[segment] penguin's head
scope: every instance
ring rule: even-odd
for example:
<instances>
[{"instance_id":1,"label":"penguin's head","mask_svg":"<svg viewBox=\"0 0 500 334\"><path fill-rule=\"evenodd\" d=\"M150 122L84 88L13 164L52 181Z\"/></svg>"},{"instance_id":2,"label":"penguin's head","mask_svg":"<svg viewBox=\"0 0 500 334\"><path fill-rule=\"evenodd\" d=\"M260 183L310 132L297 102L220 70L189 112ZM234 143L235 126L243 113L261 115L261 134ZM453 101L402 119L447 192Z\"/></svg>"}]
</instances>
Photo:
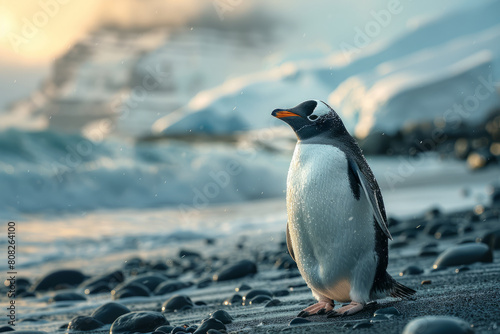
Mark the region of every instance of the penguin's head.
<instances>
[{"instance_id":1,"label":"penguin's head","mask_svg":"<svg viewBox=\"0 0 500 334\"><path fill-rule=\"evenodd\" d=\"M272 116L280 119L292 127L296 134L299 140L310 138L318 135L322 135L326 134L330 136L335 136L342 135L347 133L342 121L338 115L329 105L322 101L318 100L309 100L289 109L276 109L272 112Z\"/></svg>"}]
</instances>

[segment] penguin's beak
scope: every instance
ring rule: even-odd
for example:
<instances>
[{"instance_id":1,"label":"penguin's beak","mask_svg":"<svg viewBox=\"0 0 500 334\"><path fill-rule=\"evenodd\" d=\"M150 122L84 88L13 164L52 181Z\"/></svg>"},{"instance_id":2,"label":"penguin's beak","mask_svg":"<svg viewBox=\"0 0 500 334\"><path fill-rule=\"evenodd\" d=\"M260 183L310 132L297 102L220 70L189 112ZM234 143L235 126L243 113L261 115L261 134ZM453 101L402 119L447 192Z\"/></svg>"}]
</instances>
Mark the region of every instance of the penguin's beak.
<instances>
[{"instance_id":1,"label":"penguin's beak","mask_svg":"<svg viewBox=\"0 0 500 334\"><path fill-rule=\"evenodd\" d=\"M277 109L272 112L272 116L279 118L292 117L300 117L300 115L293 113L289 111L280 109Z\"/></svg>"}]
</instances>

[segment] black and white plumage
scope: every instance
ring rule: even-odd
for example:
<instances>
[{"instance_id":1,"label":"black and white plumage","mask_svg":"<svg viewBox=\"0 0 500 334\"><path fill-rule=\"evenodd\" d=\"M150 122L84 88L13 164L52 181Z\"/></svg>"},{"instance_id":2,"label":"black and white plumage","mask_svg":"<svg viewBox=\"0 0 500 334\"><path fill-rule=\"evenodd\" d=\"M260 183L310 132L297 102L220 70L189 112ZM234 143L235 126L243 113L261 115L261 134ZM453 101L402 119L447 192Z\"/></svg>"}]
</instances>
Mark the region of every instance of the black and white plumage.
<instances>
[{"instance_id":1,"label":"black and white plumage","mask_svg":"<svg viewBox=\"0 0 500 334\"><path fill-rule=\"evenodd\" d=\"M396 282L386 271L388 260L388 238L392 239L386 223L387 220L383 200L378 184L358 145L345 128L342 121L335 111L322 101L311 100L302 103L291 109L275 109L272 115L283 120L291 126L298 138L287 179L287 242L289 253L296 262L302 275L318 302L302 311L298 316L305 316L316 313L327 313L331 316L353 314L361 310L368 301L388 296L407 298L416 292ZM334 300L341 302L351 301L350 305L334 310Z\"/></svg>"}]
</instances>

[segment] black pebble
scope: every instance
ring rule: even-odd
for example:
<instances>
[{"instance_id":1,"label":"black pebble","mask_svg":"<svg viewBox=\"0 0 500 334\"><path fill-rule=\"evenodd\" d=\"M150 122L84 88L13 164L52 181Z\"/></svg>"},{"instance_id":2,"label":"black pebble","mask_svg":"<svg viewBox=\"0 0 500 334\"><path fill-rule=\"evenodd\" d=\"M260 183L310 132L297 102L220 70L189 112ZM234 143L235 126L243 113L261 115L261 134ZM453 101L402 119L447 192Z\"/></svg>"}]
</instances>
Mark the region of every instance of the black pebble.
<instances>
[{"instance_id":1,"label":"black pebble","mask_svg":"<svg viewBox=\"0 0 500 334\"><path fill-rule=\"evenodd\" d=\"M414 319L407 324L403 330L403 334L465 334L474 333L469 324L461 319L453 317L445 316L425 316L418 318Z\"/></svg>"},{"instance_id":2,"label":"black pebble","mask_svg":"<svg viewBox=\"0 0 500 334\"><path fill-rule=\"evenodd\" d=\"M255 263L249 260L241 260L241 261L223 268L220 271L220 272L214 275L213 278L214 281L223 281L241 278L249 275L257 273L257 267Z\"/></svg>"},{"instance_id":3,"label":"black pebble","mask_svg":"<svg viewBox=\"0 0 500 334\"><path fill-rule=\"evenodd\" d=\"M356 324L351 328L354 330L358 329L369 328L373 326L373 324L371 322L367 321L363 321Z\"/></svg>"},{"instance_id":4,"label":"black pebble","mask_svg":"<svg viewBox=\"0 0 500 334\"><path fill-rule=\"evenodd\" d=\"M163 325L161 326L157 328L156 327L156 331L161 331L167 333L171 333L171 332L174 328L174 326L168 325Z\"/></svg>"},{"instance_id":5,"label":"black pebble","mask_svg":"<svg viewBox=\"0 0 500 334\"><path fill-rule=\"evenodd\" d=\"M100 321L105 324L111 324L121 315L129 313L131 311L127 307L121 304L113 302L109 302L101 306L95 310L91 315L94 318Z\"/></svg>"},{"instance_id":6,"label":"black pebble","mask_svg":"<svg viewBox=\"0 0 500 334\"><path fill-rule=\"evenodd\" d=\"M75 316L70 322L67 327L67 329L79 330L83 330L84 331L96 329L101 327L104 326L104 323L92 317L84 316Z\"/></svg>"},{"instance_id":7,"label":"black pebble","mask_svg":"<svg viewBox=\"0 0 500 334\"><path fill-rule=\"evenodd\" d=\"M148 291L154 291L160 284L164 283L167 279L168 278L160 274L142 274L133 279L128 282L130 284L139 283L145 286L150 290Z\"/></svg>"},{"instance_id":8,"label":"black pebble","mask_svg":"<svg viewBox=\"0 0 500 334\"><path fill-rule=\"evenodd\" d=\"M281 301L278 299L272 299L272 300L268 302L265 306L266 307L273 307L281 305Z\"/></svg>"},{"instance_id":9,"label":"black pebble","mask_svg":"<svg viewBox=\"0 0 500 334\"><path fill-rule=\"evenodd\" d=\"M162 304L162 312L173 312L179 310L183 310L194 307L194 304L188 296L184 295L177 295L172 297Z\"/></svg>"},{"instance_id":10,"label":"black pebble","mask_svg":"<svg viewBox=\"0 0 500 334\"><path fill-rule=\"evenodd\" d=\"M481 243L468 243L449 248L445 251L438 257L434 263L433 268L438 269L452 266L456 266L465 265L477 262L482 262L489 263L493 262L493 256L492 252L489 247Z\"/></svg>"},{"instance_id":11,"label":"black pebble","mask_svg":"<svg viewBox=\"0 0 500 334\"><path fill-rule=\"evenodd\" d=\"M243 300L242 296L238 294L234 294L230 299L228 299L223 303L226 304L240 304L240 306Z\"/></svg>"},{"instance_id":12,"label":"black pebble","mask_svg":"<svg viewBox=\"0 0 500 334\"><path fill-rule=\"evenodd\" d=\"M297 268L297 266L296 262L292 259L290 255L286 253L284 253L280 255L275 262L274 267L278 269L288 269Z\"/></svg>"},{"instance_id":13,"label":"black pebble","mask_svg":"<svg viewBox=\"0 0 500 334\"><path fill-rule=\"evenodd\" d=\"M49 299L49 302L53 302L70 301L85 301L86 297L80 294L72 292L65 292L63 293L59 293L55 295Z\"/></svg>"},{"instance_id":14,"label":"black pebble","mask_svg":"<svg viewBox=\"0 0 500 334\"><path fill-rule=\"evenodd\" d=\"M5 332L14 331L14 329L12 327L8 326L2 326L4 327L0 327L0 332Z\"/></svg>"},{"instance_id":15,"label":"black pebble","mask_svg":"<svg viewBox=\"0 0 500 334\"><path fill-rule=\"evenodd\" d=\"M258 295L254 297L247 303L250 305L260 304L265 303L271 300L273 298L267 295Z\"/></svg>"},{"instance_id":16,"label":"black pebble","mask_svg":"<svg viewBox=\"0 0 500 334\"><path fill-rule=\"evenodd\" d=\"M245 296L245 300L247 300L247 301L252 299L256 296L261 295L263 295L271 297L273 296L272 292L270 290L262 289L251 289Z\"/></svg>"},{"instance_id":17,"label":"black pebble","mask_svg":"<svg viewBox=\"0 0 500 334\"><path fill-rule=\"evenodd\" d=\"M77 286L83 282L87 278L84 274L77 270L59 270L53 272L49 274L44 277L33 286L32 290L36 292L49 290L54 289L58 287L70 287Z\"/></svg>"},{"instance_id":18,"label":"black pebble","mask_svg":"<svg viewBox=\"0 0 500 334\"><path fill-rule=\"evenodd\" d=\"M239 286L239 287L235 289L236 292L245 291L251 290L252 288L248 285L244 283Z\"/></svg>"},{"instance_id":19,"label":"black pebble","mask_svg":"<svg viewBox=\"0 0 500 334\"><path fill-rule=\"evenodd\" d=\"M386 315L393 316L398 316L402 314L394 307L387 307L389 308L384 308L376 310L374 313L374 317L381 315L388 316Z\"/></svg>"},{"instance_id":20,"label":"black pebble","mask_svg":"<svg viewBox=\"0 0 500 334\"><path fill-rule=\"evenodd\" d=\"M305 318L301 318L300 317L292 319L289 323L290 326L295 325L303 324L308 323L312 322L311 321Z\"/></svg>"},{"instance_id":21,"label":"black pebble","mask_svg":"<svg viewBox=\"0 0 500 334\"><path fill-rule=\"evenodd\" d=\"M211 317L220 321L224 324L229 324L231 323L233 319L231 315L227 312L223 310L218 310L212 314L211 313Z\"/></svg>"},{"instance_id":22,"label":"black pebble","mask_svg":"<svg viewBox=\"0 0 500 334\"><path fill-rule=\"evenodd\" d=\"M174 327L171 331L170 333L174 334L177 333L181 332L185 333L185 329L184 327L176 326L178 327Z\"/></svg>"},{"instance_id":23,"label":"black pebble","mask_svg":"<svg viewBox=\"0 0 500 334\"><path fill-rule=\"evenodd\" d=\"M162 325L168 325L169 323L163 314L158 312L143 311L139 312L133 312L125 314L117 318L113 323L110 329L110 333L131 332L135 331L143 333L148 332L154 331L158 327Z\"/></svg>"},{"instance_id":24,"label":"black pebble","mask_svg":"<svg viewBox=\"0 0 500 334\"><path fill-rule=\"evenodd\" d=\"M206 320L197 328L197 330L193 333L198 334L206 334L210 329L221 330L226 330L226 326L220 321L214 318L210 318Z\"/></svg>"},{"instance_id":25,"label":"black pebble","mask_svg":"<svg viewBox=\"0 0 500 334\"><path fill-rule=\"evenodd\" d=\"M79 287L83 289L89 289L99 286L104 286L102 285L114 287L118 284L123 282L125 278L124 273L120 270L90 278L81 283Z\"/></svg>"},{"instance_id":26,"label":"black pebble","mask_svg":"<svg viewBox=\"0 0 500 334\"><path fill-rule=\"evenodd\" d=\"M272 292L273 294L273 296L277 297L288 296L290 294L289 290L285 289L280 289L282 290L276 290Z\"/></svg>"},{"instance_id":27,"label":"black pebble","mask_svg":"<svg viewBox=\"0 0 500 334\"><path fill-rule=\"evenodd\" d=\"M484 243L488 245L492 250L496 250L500 249L500 229L485 234L482 238L482 243Z\"/></svg>"},{"instance_id":28,"label":"black pebble","mask_svg":"<svg viewBox=\"0 0 500 334\"><path fill-rule=\"evenodd\" d=\"M181 249L179 252L178 257L181 258L190 258L188 257L197 258L202 258L202 257L198 252L184 249Z\"/></svg>"},{"instance_id":29,"label":"black pebble","mask_svg":"<svg viewBox=\"0 0 500 334\"><path fill-rule=\"evenodd\" d=\"M176 291L192 286L194 284L191 282L171 281L166 281L158 285L154 291L155 296L156 295L162 295Z\"/></svg>"},{"instance_id":30,"label":"black pebble","mask_svg":"<svg viewBox=\"0 0 500 334\"><path fill-rule=\"evenodd\" d=\"M418 275L423 273L424 271L420 267L413 265L411 265L407 267L400 272L400 276L414 275Z\"/></svg>"},{"instance_id":31,"label":"black pebble","mask_svg":"<svg viewBox=\"0 0 500 334\"><path fill-rule=\"evenodd\" d=\"M142 296L150 296L150 291L147 287L140 283L136 282L128 282L118 285L111 293L113 300L121 299L129 297Z\"/></svg>"},{"instance_id":32,"label":"black pebble","mask_svg":"<svg viewBox=\"0 0 500 334\"><path fill-rule=\"evenodd\" d=\"M184 330L188 333L193 333L197 330L197 326L190 326L188 327Z\"/></svg>"},{"instance_id":33,"label":"black pebble","mask_svg":"<svg viewBox=\"0 0 500 334\"><path fill-rule=\"evenodd\" d=\"M113 290L109 287L108 283L100 282L100 283L87 288L84 290L85 294L90 295L102 293L108 293L112 291Z\"/></svg>"}]
</instances>

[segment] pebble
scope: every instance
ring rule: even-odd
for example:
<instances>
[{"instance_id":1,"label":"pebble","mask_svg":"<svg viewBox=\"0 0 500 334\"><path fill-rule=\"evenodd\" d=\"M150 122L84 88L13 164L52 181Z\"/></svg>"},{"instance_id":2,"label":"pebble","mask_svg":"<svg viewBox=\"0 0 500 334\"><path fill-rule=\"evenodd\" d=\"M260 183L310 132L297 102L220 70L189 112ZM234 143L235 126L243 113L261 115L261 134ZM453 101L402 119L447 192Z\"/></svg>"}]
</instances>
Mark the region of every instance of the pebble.
<instances>
[{"instance_id":1,"label":"pebble","mask_svg":"<svg viewBox=\"0 0 500 334\"><path fill-rule=\"evenodd\" d=\"M190 308L194 307L194 303L192 301L188 296L184 295L177 295L172 297L163 303L162 308L162 312L174 312L183 309Z\"/></svg>"},{"instance_id":2,"label":"pebble","mask_svg":"<svg viewBox=\"0 0 500 334\"><path fill-rule=\"evenodd\" d=\"M432 283L432 281L430 280L423 280L422 282L421 280L421 285L428 285Z\"/></svg>"},{"instance_id":3,"label":"pebble","mask_svg":"<svg viewBox=\"0 0 500 334\"><path fill-rule=\"evenodd\" d=\"M220 321L224 324L229 324L231 323L233 319L231 315L227 312L223 310L218 310L212 314L211 313L211 317Z\"/></svg>"},{"instance_id":4,"label":"pebble","mask_svg":"<svg viewBox=\"0 0 500 334\"><path fill-rule=\"evenodd\" d=\"M129 281L130 284L137 283L139 283L145 286L150 290L148 291L154 291L160 284L165 282L168 278L160 274L142 274L133 279Z\"/></svg>"},{"instance_id":5,"label":"pebble","mask_svg":"<svg viewBox=\"0 0 500 334\"><path fill-rule=\"evenodd\" d=\"M241 260L241 261L223 268L220 271L220 272L214 275L213 278L214 281L223 281L236 279L240 278L257 273L257 267L255 263L249 260Z\"/></svg>"},{"instance_id":6,"label":"pebble","mask_svg":"<svg viewBox=\"0 0 500 334\"><path fill-rule=\"evenodd\" d=\"M455 273L457 274L461 272L468 271L471 269L467 266L462 266L460 267L455 269Z\"/></svg>"},{"instance_id":7,"label":"pebble","mask_svg":"<svg viewBox=\"0 0 500 334\"><path fill-rule=\"evenodd\" d=\"M279 289L281 290L276 290L272 292L273 296L277 297L288 296L290 294L289 290L285 289Z\"/></svg>"},{"instance_id":8,"label":"pebble","mask_svg":"<svg viewBox=\"0 0 500 334\"><path fill-rule=\"evenodd\" d=\"M165 333L171 333L171 332L174 328L174 326L168 325L163 325L161 326L157 328L156 327L156 331L161 331Z\"/></svg>"},{"instance_id":9,"label":"pebble","mask_svg":"<svg viewBox=\"0 0 500 334\"><path fill-rule=\"evenodd\" d=\"M12 327L8 326L4 326L0 327L0 332L5 332L14 331L14 329Z\"/></svg>"},{"instance_id":10,"label":"pebble","mask_svg":"<svg viewBox=\"0 0 500 334\"><path fill-rule=\"evenodd\" d=\"M198 252L184 249L181 249L179 252L178 257L181 258L197 258L201 259L202 257Z\"/></svg>"},{"instance_id":11,"label":"pebble","mask_svg":"<svg viewBox=\"0 0 500 334\"><path fill-rule=\"evenodd\" d=\"M355 324L352 328L354 330L356 329L371 328L373 325L374 324L369 321L365 320Z\"/></svg>"},{"instance_id":12,"label":"pebble","mask_svg":"<svg viewBox=\"0 0 500 334\"><path fill-rule=\"evenodd\" d=\"M416 275L422 274L424 271L424 270L417 266L413 265L410 265L408 266L400 272L399 276Z\"/></svg>"},{"instance_id":13,"label":"pebble","mask_svg":"<svg viewBox=\"0 0 500 334\"><path fill-rule=\"evenodd\" d=\"M75 316L69 323L67 327L67 329L79 330L83 330L84 331L96 329L101 327L104 326L104 323L92 317L84 316Z\"/></svg>"},{"instance_id":14,"label":"pebble","mask_svg":"<svg viewBox=\"0 0 500 334\"><path fill-rule=\"evenodd\" d=\"M288 269L297 268L297 266L296 262L292 259L290 255L286 253L285 253L280 256L279 256L275 262L274 267L278 269L283 269L287 270Z\"/></svg>"},{"instance_id":15,"label":"pebble","mask_svg":"<svg viewBox=\"0 0 500 334\"><path fill-rule=\"evenodd\" d=\"M248 285L244 283L239 286L240 287L235 288L236 293L237 292L242 291L247 291L252 289L251 286Z\"/></svg>"},{"instance_id":16,"label":"pebble","mask_svg":"<svg viewBox=\"0 0 500 334\"><path fill-rule=\"evenodd\" d=\"M133 282L128 283L123 283L116 287L115 289L111 291L112 299L116 300L130 297L143 296L150 296L150 292L148 288L141 283Z\"/></svg>"},{"instance_id":17,"label":"pebble","mask_svg":"<svg viewBox=\"0 0 500 334\"><path fill-rule=\"evenodd\" d=\"M278 299L272 299L272 300L268 302L265 306L266 307L273 307L281 305L281 301Z\"/></svg>"},{"instance_id":18,"label":"pebble","mask_svg":"<svg viewBox=\"0 0 500 334\"><path fill-rule=\"evenodd\" d=\"M55 289L59 287L63 287L64 288L77 286L83 282L87 277L81 272L77 270L59 270L51 273L45 276L34 285L32 290L35 292L45 291Z\"/></svg>"},{"instance_id":19,"label":"pebble","mask_svg":"<svg viewBox=\"0 0 500 334\"><path fill-rule=\"evenodd\" d=\"M83 289L89 289L100 285L104 285L113 287L120 283L124 282L125 278L124 274L121 270L117 270L110 273L105 274L90 278L81 283L79 287Z\"/></svg>"},{"instance_id":20,"label":"pebble","mask_svg":"<svg viewBox=\"0 0 500 334\"><path fill-rule=\"evenodd\" d=\"M405 327L402 334L463 334L474 333L469 324L461 319L453 317L445 316L426 316L424 317L416 318L409 322Z\"/></svg>"},{"instance_id":21,"label":"pebble","mask_svg":"<svg viewBox=\"0 0 500 334\"><path fill-rule=\"evenodd\" d=\"M495 250L496 250L500 249L500 230L496 230L485 234L482 238L482 243L488 245L490 249Z\"/></svg>"},{"instance_id":22,"label":"pebble","mask_svg":"<svg viewBox=\"0 0 500 334\"><path fill-rule=\"evenodd\" d=\"M162 295L180 290L191 286L194 284L191 282L171 281L166 281L157 286L153 293L156 295Z\"/></svg>"},{"instance_id":23,"label":"pebble","mask_svg":"<svg viewBox=\"0 0 500 334\"><path fill-rule=\"evenodd\" d=\"M123 332L136 332L145 333L154 331L158 327L162 325L169 325L168 321L162 313L149 311L143 311L139 312L133 312L122 315L115 320L112 325L110 329L110 334L118 333Z\"/></svg>"},{"instance_id":24,"label":"pebble","mask_svg":"<svg viewBox=\"0 0 500 334\"><path fill-rule=\"evenodd\" d=\"M181 332L185 333L185 330L186 328L178 326L176 327L174 327L171 331L170 333L174 334L177 333Z\"/></svg>"},{"instance_id":25,"label":"pebble","mask_svg":"<svg viewBox=\"0 0 500 334\"><path fill-rule=\"evenodd\" d=\"M194 333L197 334L206 334L210 329L221 330L226 330L226 326L220 321L214 318L210 318L206 320L202 322L202 323L197 329Z\"/></svg>"},{"instance_id":26,"label":"pebble","mask_svg":"<svg viewBox=\"0 0 500 334\"><path fill-rule=\"evenodd\" d=\"M433 264L433 268L436 269L453 266L457 266L471 264L477 262L482 262L489 263L493 262L493 256L492 252L488 246L484 244L480 243L475 243L473 244L470 243L459 245L449 248L440 255Z\"/></svg>"},{"instance_id":27,"label":"pebble","mask_svg":"<svg viewBox=\"0 0 500 334\"><path fill-rule=\"evenodd\" d=\"M49 299L49 303L64 301L85 301L86 297L78 293L70 292L63 292L65 293L60 293L55 295Z\"/></svg>"},{"instance_id":28,"label":"pebble","mask_svg":"<svg viewBox=\"0 0 500 334\"><path fill-rule=\"evenodd\" d=\"M101 282L100 283L84 289L84 293L87 295L90 295L102 293L110 293L112 290L107 283Z\"/></svg>"},{"instance_id":29,"label":"pebble","mask_svg":"<svg viewBox=\"0 0 500 334\"><path fill-rule=\"evenodd\" d=\"M289 322L289 326L302 324L308 323L312 322L311 321L305 318L298 317L293 319Z\"/></svg>"},{"instance_id":30,"label":"pebble","mask_svg":"<svg viewBox=\"0 0 500 334\"><path fill-rule=\"evenodd\" d=\"M230 299L226 299L223 304L226 305L240 304L243 302L243 298L242 296L238 294L234 294Z\"/></svg>"},{"instance_id":31,"label":"pebble","mask_svg":"<svg viewBox=\"0 0 500 334\"><path fill-rule=\"evenodd\" d=\"M121 304L113 302L109 302L97 308L90 316L100 321L105 324L111 324L121 315L129 313L131 311L127 307Z\"/></svg>"},{"instance_id":32,"label":"pebble","mask_svg":"<svg viewBox=\"0 0 500 334\"><path fill-rule=\"evenodd\" d=\"M398 316L402 314L394 307L387 307L389 308L384 308L376 310L374 313L374 317L381 316L379 315L388 316Z\"/></svg>"},{"instance_id":33,"label":"pebble","mask_svg":"<svg viewBox=\"0 0 500 334\"><path fill-rule=\"evenodd\" d=\"M247 303L250 305L261 304L269 301L273 298L267 295L258 295L254 297Z\"/></svg>"},{"instance_id":34,"label":"pebble","mask_svg":"<svg viewBox=\"0 0 500 334\"><path fill-rule=\"evenodd\" d=\"M266 289L252 289L245 295L244 299L246 300L250 300L256 296L261 295L272 297L273 295L271 291Z\"/></svg>"}]
</instances>

